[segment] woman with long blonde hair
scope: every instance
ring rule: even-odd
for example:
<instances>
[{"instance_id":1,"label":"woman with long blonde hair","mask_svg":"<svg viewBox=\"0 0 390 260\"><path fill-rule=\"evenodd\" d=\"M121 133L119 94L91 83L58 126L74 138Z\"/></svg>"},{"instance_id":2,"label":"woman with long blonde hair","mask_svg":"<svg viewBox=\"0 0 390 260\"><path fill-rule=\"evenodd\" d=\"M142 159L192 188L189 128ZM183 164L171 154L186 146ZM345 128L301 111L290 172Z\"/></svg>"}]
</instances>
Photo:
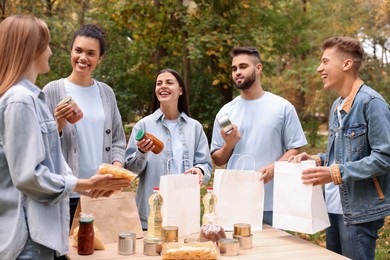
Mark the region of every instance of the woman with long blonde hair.
<instances>
[{"instance_id":1,"label":"woman with long blonde hair","mask_svg":"<svg viewBox=\"0 0 390 260\"><path fill-rule=\"evenodd\" d=\"M94 197L102 195L101 190L105 190L109 193L128 186L129 182L122 179L113 180L112 176L98 175L84 180L80 180L73 176L63 160L56 122L50 112L45 99L45 95L35 84L37 75L49 72L48 60L52 54L49 46L50 36L49 30L45 22L38 18L28 15L9 16L0 23L0 170L0 259L53 259L56 252L57 256L65 254L68 250L69 219L68 212L69 195L74 191L83 192L88 195Z\"/></svg>"}]
</instances>

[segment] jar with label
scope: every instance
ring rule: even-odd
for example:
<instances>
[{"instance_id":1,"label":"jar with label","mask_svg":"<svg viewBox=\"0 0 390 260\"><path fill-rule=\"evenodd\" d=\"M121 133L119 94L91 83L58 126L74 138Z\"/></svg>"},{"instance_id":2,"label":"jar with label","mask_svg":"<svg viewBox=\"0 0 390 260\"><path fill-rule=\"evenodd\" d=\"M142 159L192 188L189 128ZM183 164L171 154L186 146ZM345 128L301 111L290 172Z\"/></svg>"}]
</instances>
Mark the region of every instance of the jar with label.
<instances>
[{"instance_id":1,"label":"jar with label","mask_svg":"<svg viewBox=\"0 0 390 260\"><path fill-rule=\"evenodd\" d=\"M77 243L77 251L79 255L90 255L94 253L94 229L93 224L94 218L90 215L84 214L82 213L80 214L79 227Z\"/></svg>"},{"instance_id":2,"label":"jar with label","mask_svg":"<svg viewBox=\"0 0 390 260\"><path fill-rule=\"evenodd\" d=\"M153 153L158 154L162 151L164 147L164 143L157 138L153 135L149 133L148 133L141 129L142 130L139 130L135 138L137 141L141 141L143 139L148 139L152 141L154 146L155 146L153 150L152 151Z\"/></svg>"},{"instance_id":3,"label":"jar with label","mask_svg":"<svg viewBox=\"0 0 390 260\"><path fill-rule=\"evenodd\" d=\"M73 97L68 96L57 104L57 106L64 104L67 104L71 105L73 109L73 113L71 117L67 118L67 120L70 124L74 124L83 118L83 113L79 106L77 104L72 98Z\"/></svg>"}]
</instances>

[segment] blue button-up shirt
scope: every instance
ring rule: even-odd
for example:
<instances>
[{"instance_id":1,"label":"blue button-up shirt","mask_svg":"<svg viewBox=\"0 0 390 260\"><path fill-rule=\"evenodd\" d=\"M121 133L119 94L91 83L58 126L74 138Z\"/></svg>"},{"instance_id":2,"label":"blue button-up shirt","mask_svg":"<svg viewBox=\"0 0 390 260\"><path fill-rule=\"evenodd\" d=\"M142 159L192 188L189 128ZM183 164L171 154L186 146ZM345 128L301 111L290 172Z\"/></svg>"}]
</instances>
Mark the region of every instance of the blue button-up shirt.
<instances>
[{"instance_id":1,"label":"blue button-up shirt","mask_svg":"<svg viewBox=\"0 0 390 260\"><path fill-rule=\"evenodd\" d=\"M0 259L15 259L23 249L29 236L35 242L57 251L58 254L63 254L68 251L69 215L68 195L72 193L78 180L68 172L62 155L56 123L46 104L45 95L40 89L27 80L21 80L0 97L0 231Z\"/></svg>"},{"instance_id":2,"label":"blue button-up shirt","mask_svg":"<svg viewBox=\"0 0 390 260\"><path fill-rule=\"evenodd\" d=\"M178 138L183 146L183 158L173 158L179 161L183 159L184 166L186 170L192 167L197 167L201 168L204 174L203 184L207 183L211 176L212 165L207 138L200 123L194 119L189 117L183 112L181 114L178 119L179 136L172 136L167 126L164 122L164 115L159 108L152 114L142 119L134 126L127 148L125 156L125 166L139 175L139 183L136 196L136 200L143 229L147 227L147 221L149 214L149 208L148 199L153 191L153 187L158 187L160 183L160 176L168 174L167 162L173 157L173 145L172 138ZM152 152L142 153L137 148L135 137L137 132L141 129L154 135L165 144L162 152L157 155Z\"/></svg>"}]
</instances>

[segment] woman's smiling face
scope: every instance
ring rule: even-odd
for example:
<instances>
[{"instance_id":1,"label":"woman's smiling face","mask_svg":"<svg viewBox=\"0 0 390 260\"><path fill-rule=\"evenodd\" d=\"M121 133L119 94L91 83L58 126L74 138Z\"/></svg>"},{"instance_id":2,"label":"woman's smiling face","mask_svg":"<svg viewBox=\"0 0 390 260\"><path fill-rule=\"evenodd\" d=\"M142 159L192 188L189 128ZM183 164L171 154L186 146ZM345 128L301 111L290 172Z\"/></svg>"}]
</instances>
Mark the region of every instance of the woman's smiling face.
<instances>
[{"instance_id":1,"label":"woman's smiling face","mask_svg":"<svg viewBox=\"0 0 390 260\"><path fill-rule=\"evenodd\" d=\"M82 36L77 36L74 41L71 52L71 61L72 67L74 72L79 73L90 75L95 69L101 60L100 49L100 44L98 40L94 38Z\"/></svg>"},{"instance_id":2,"label":"woman's smiling face","mask_svg":"<svg viewBox=\"0 0 390 260\"><path fill-rule=\"evenodd\" d=\"M155 92L158 99L160 103L167 102L175 102L177 103L179 99L179 96L182 95L182 88L180 87L178 82L174 75L168 72L164 72L159 75L158 76L156 80Z\"/></svg>"}]
</instances>

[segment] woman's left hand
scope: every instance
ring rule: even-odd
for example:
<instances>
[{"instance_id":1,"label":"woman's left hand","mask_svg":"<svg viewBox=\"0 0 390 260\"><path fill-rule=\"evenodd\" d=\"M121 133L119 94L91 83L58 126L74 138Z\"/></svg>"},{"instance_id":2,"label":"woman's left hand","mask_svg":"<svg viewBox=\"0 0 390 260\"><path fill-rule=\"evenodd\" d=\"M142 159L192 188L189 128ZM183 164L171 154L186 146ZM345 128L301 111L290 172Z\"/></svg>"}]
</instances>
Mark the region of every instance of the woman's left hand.
<instances>
[{"instance_id":1,"label":"woman's left hand","mask_svg":"<svg viewBox=\"0 0 390 260\"><path fill-rule=\"evenodd\" d=\"M184 174L189 174L198 175L199 179L199 184L202 185L204 177L202 172L200 168L194 167L193 167L189 169L184 172Z\"/></svg>"}]
</instances>

